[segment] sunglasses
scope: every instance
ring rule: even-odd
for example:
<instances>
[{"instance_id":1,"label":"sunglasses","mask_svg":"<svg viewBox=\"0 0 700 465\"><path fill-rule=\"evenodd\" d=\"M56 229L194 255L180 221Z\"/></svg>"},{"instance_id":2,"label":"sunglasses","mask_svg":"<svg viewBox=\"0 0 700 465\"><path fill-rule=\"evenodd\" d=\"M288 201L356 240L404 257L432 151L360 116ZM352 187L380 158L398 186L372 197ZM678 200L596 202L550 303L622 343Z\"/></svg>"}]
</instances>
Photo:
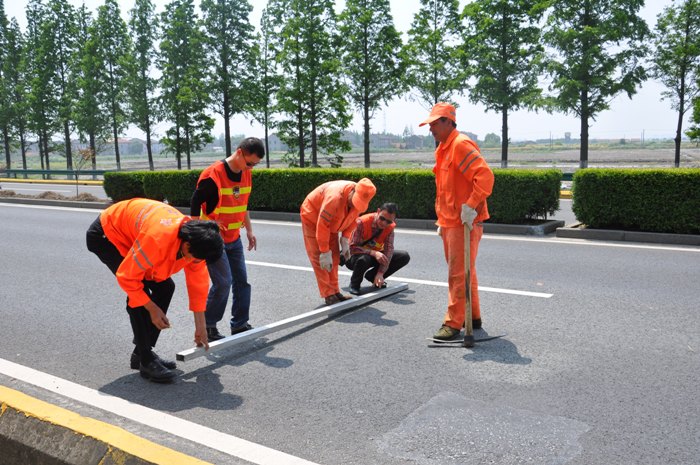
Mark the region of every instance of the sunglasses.
<instances>
[{"instance_id":1,"label":"sunglasses","mask_svg":"<svg viewBox=\"0 0 700 465\"><path fill-rule=\"evenodd\" d=\"M247 161L249 160L244 154L243 157L246 162L246 166L250 168L251 168L257 165L257 164L261 162L259 160L255 162Z\"/></svg>"},{"instance_id":2,"label":"sunglasses","mask_svg":"<svg viewBox=\"0 0 700 465\"><path fill-rule=\"evenodd\" d=\"M388 224L392 224L394 221L385 217L379 214L378 219Z\"/></svg>"}]
</instances>

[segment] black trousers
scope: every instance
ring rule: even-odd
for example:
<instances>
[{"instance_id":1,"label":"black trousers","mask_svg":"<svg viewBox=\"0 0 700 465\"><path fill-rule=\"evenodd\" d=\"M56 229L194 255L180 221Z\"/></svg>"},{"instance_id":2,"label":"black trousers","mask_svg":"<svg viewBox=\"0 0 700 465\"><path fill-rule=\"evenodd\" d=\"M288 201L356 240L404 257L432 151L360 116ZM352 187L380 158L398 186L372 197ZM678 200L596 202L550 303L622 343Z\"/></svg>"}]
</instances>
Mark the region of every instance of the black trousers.
<instances>
[{"instance_id":1,"label":"black trousers","mask_svg":"<svg viewBox=\"0 0 700 465\"><path fill-rule=\"evenodd\" d=\"M360 288L363 277L373 283L379 267L378 261L374 258L367 254L355 254L346 262L346 266L353 271L350 283L351 288ZM395 249L387 270L384 275L385 279L409 263L410 259L408 252Z\"/></svg>"},{"instance_id":2,"label":"black trousers","mask_svg":"<svg viewBox=\"0 0 700 465\"><path fill-rule=\"evenodd\" d=\"M127 304L126 309L128 313L133 333L134 352L138 354L144 366L153 360L152 350L158 339L160 331L152 322L149 314L145 307L129 307L127 297ZM110 270L115 275L124 258L119 252L115 245L106 238L98 216L89 228L86 234L86 241L88 250L95 254ZM144 290L151 300L155 303L166 313L169 307L175 288L175 282L169 278L161 282L143 280Z\"/></svg>"}]
</instances>

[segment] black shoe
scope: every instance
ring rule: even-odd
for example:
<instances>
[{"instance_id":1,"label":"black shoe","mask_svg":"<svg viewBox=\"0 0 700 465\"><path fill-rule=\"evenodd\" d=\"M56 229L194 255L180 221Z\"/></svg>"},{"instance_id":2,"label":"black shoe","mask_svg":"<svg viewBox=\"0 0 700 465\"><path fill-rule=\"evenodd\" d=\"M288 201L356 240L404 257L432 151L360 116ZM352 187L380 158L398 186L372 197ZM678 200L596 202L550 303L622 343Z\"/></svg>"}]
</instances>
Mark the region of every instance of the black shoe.
<instances>
[{"instance_id":1,"label":"black shoe","mask_svg":"<svg viewBox=\"0 0 700 465\"><path fill-rule=\"evenodd\" d=\"M174 361L166 360L159 357L155 352L151 351L152 357L166 368L171 370L176 369L176 362ZM139 355L134 352L131 354L130 365L131 369L140 369L140 359Z\"/></svg>"},{"instance_id":2,"label":"black shoe","mask_svg":"<svg viewBox=\"0 0 700 465\"><path fill-rule=\"evenodd\" d=\"M140 364L139 370L142 377L156 383L171 383L177 375L175 373L156 360L154 360L145 366Z\"/></svg>"},{"instance_id":3,"label":"black shoe","mask_svg":"<svg viewBox=\"0 0 700 465\"><path fill-rule=\"evenodd\" d=\"M208 342L212 342L220 340L226 337L220 333L216 327L207 327L206 330L207 332Z\"/></svg>"},{"instance_id":4,"label":"black shoe","mask_svg":"<svg viewBox=\"0 0 700 465\"><path fill-rule=\"evenodd\" d=\"M231 335L234 335L243 332L253 329L253 327L249 324L245 324L245 325L235 328L231 328Z\"/></svg>"},{"instance_id":5,"label":"black shoe","mask_svg":"<svg viewBox=\"0 0 700 465\"><path fill-rule=\"evenodd\" d=\"M349 290L349 293L353 295L360 295L361 293L361 291L359 287L353 287L351 286Z\"/></svg>"}]
</instances>

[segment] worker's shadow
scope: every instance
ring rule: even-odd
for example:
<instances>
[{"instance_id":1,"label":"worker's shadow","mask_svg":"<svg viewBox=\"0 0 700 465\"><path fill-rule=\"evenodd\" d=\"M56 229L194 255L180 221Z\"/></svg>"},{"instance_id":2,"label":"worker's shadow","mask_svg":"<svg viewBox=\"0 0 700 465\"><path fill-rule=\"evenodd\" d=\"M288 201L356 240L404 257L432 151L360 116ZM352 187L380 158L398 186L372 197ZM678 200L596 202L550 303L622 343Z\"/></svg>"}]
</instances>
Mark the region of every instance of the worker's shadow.
<instances>
[{"instance_id":1,"label":"worker's shadow","mask_svg":"<svg viewBox=\"0 0 700 465\"><path fill-rule=\"evenodd\" d=\"M515 344L514 344L505 337L476 343L475 347L463 357L465 361L480 362L492 361L497 363L517 365L527 365L531 363L532 359L520 355ZM485 331L475 331L475 335L476 339L489 336Z\"/></svg>"},{"instance_id":2,"label":"worker's shadow","mask_svg":"<svg viewBox=\"0 0 700 465\"><path fill-rule=\"evenodd\" d=\"M378 310L370 305L339 316L335 319L340 323L352 324L367 323L377 326L393 326L398 325L398 321L384 318L386 312Z\"/></svg>"},{"instance_id":3,"label":"worker's shadow","mask_svg":"<svg viewBox=\"0 0 700 465\"><path fill-rule=\"evenodd\" d=\"M233 410L242 405L244 399L240 396L224 392L224 387L220 380L220 375L208 369L202 369L184 375L178 370L180 376L171 384L158 384L141 379L138 372L117 379L99 389L99 391L119 398L125 399L133 403L161 411L176 412L193 408L202 408L210 410Z\"/></svg>"}]
</instances>

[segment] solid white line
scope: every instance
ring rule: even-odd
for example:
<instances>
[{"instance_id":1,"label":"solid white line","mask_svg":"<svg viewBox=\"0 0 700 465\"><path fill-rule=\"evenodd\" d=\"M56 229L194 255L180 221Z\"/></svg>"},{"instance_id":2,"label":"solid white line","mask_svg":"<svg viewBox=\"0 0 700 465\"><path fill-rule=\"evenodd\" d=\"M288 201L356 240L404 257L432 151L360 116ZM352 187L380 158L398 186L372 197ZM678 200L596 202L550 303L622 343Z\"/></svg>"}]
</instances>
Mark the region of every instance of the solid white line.
<instances>
[{"instance_id":1,"label":"solid white line","mask_svg":"<svg viewBox=\"0 0 700 465\"><path fill-rule=\"evenodd\" d=\"M636 243L630 243L594 241L590 241L583 239L553 238L544 237L540 238L494 234L484 234L483 240L494 240L524 242L531 242L547 244L557 244L587 246L640 249L670 251L693 252L700 253L700 247L693 246L679 247L675 246L653 245L647 245ZM396 228L395 233L399 235L416 235L437 236L436 230L427 230L403 228ZM300 223L272 220L251 220L255 223L284 226L301 227Z\"/></svg>"},{"instance_id":2,"label":"solid white line","mask_svg":"<svg viewBox=\"0 0 700 465\"><path fill-rule=\"evenodd\" d=\"M493 240L555 244L587 246L622 248L685 252L700 253L700 247L692 246L679 247L673 246L634 244L615 242L591 241L580 239L546 238L537 238L516 236L485 234L482 239ZM81 212L88 212L101 211L102 207L94 208L82 208L19 204L13 204L0 202L0 207L4 206L20 208L34 208ZM301 227L300 223L294 222L271 220L253 220L253 224L266 224L284 226ZM437 232L429 230L421 230L402 228L396 230L396 234L427 235L435 236Z\"/></svg>"},{"instance_id":3,"label":"solid white line","mask_svg":"<svg viewBox=\"0 0 700 465\"><path fill-rule=\"evenodd\" d=\"M287 464L292 465L319 465L314 463L216 430L146 407L77 384L0 358L0 373L85 404L92 406L175 436L183 438L230 455L256 464L265 465Z\"/></svg>"},{"instance_id":4,"label":"solid white line","mask_svg":"<svg viewBox=\"0 0 700 465\"><path fill-rule=\"evenodd\" d=\"M545 298L551 298L553 294L517 290L505 289L490 287L478 286L479 291L507 294ZM246 264L267 267L277 268L301 271L313 272L312 267L306 267L298 266L246 260ZM448 287L448 283L444 282L408 278L404 277L388 277L387 280L392 281L429 285L443 287ZM338 270L338 275L351 276L351 272Z\"/></svg>"}]
</instances>

